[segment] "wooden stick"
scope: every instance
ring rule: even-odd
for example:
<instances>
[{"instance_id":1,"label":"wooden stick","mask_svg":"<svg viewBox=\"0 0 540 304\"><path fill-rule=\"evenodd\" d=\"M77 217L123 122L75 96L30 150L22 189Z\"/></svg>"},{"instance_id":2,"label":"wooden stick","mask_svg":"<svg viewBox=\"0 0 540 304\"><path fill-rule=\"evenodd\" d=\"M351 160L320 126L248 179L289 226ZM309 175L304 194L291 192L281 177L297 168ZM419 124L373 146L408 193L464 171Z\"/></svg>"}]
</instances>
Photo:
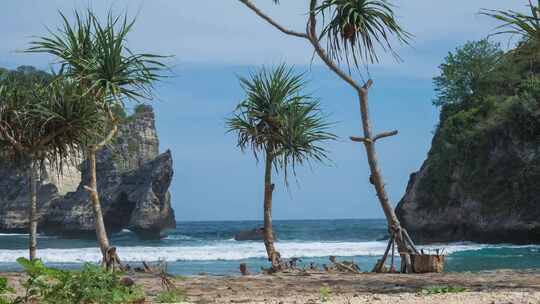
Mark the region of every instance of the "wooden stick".
<instances>
[{"instance_id":1,"label":"wooden stick","mask_svg":"<svg viewBox=\"0 0 540 304\"><path fill-rule=\"evenodd\" d=\"M392 249L391 264L390 270L392 271L394 268L394 261L395 247L395 243L392 239Z\"/></svg>"},{"instance_id":2,"label":"wooden stick","mask_svg":"<svg viewBox=\"0 0 540 304\"><path fill-rule=\"evenodd\" d=\"M406 229L404 229L402 230L405 236L406 241L408 242L411 248L414 252L415 254L419 254L419 252L411 238Z\"/></svg>"},{"instance_id":3,"label":"wooden stick","mask_svg":"<svg viewBox=\"0 0 540 304\"><path fill-rule=\"evenodd\" d=\"M384 265L391 247L394 242L394 237L392 234L389 241L384 254L381 260L379 260L379 262L375 270L375 272L379 273L382 272L382 269Z\"/></svg>"}]
</instances>

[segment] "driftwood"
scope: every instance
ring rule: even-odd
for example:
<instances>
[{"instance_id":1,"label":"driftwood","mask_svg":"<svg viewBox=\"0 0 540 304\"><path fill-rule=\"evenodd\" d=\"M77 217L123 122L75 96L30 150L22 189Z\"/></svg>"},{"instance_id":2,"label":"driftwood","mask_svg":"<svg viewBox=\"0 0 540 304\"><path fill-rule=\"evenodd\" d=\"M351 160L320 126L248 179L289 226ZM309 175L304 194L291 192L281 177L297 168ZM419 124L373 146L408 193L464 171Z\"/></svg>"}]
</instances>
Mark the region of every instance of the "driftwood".
<instances>
[{"instance_id":1,"label":"driftwood","mask_svg":"<svg viewBox=\"0 0 540 304\"><path fill-rule=\"evenodd\" d=\"M153 274L159 277L162 287L168 291L176 290L176 287L173 281L174 276L167 272L168 266L167 262L163 261L159 261L154 267L145 261L142 261L143 268L135 268L135 271L139 271L141 272Z\"/></svg>"},{"instance_id":2,"label":"driftwood","mask_svg":"<svg viewBox=\"0 0 540 304\"><path fill-rule=\"evenodd\" d=\"M104 267L108 270L114 271L121 270L119 271L125 270L125 269L120 260L119 257L116 252L116 247L111 246L106 249L104 255L102 259L102 267Z\"/></svg>"},{"instance_id":3,"label":"driftwood","mask_svg":"<svg viewBox=\"0 0 540 304\"><path fill-rule=\"evenodd\" d=\"M153 273L154 271L154 269L146 262L144 261L142 262L143 266L143 271L147 273Z\"/></svg>"},{"instance_id":4,"label":"driftwood","mask_svg":"<svg viewBox=\"0 0 540 304\"><path fill-rule=\"evenodd\" d=\"M355 263L351 261L345 261L339 262L337 261L335 256L330 256L329 260L332 262L333 266L334 269L340 272L359 274L361 273L359 266Z\"/></svg>"},{"instance_id":5,"label":"driftwood","mask_svg":"<svg viewBox=\"0 0 540 304\"><path fill-rule=\"evenodd\" d=\"M389 240L389 242L385 250L384 254L382 258L378 260L373 270L373 272L380 273L387 272L385 268L385 262L387 258L389 252L392 247L392 261L393 259L393 254L394 236L392 235Z\"/></svg>"}]
</instances>

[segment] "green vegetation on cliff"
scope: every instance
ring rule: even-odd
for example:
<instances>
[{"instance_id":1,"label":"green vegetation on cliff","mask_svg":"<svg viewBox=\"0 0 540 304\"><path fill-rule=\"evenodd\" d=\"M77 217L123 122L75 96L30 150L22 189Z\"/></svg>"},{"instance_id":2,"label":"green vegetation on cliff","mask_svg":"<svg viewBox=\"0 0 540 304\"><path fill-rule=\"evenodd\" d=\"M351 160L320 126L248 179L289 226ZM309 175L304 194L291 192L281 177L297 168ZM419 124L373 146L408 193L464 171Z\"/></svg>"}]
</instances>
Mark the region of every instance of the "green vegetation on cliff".
<instances>
[{"instance_id":1,"label":"green vegetation on cliff","mask_svg":"<svg viewBox=\"0 0 540 304\"><path fill-rule=\"evenodd\" d=\"M452 204L456 197L451 195L453 191L450 187L459 187L464 196L470 197L482 204L482 208L491 212L499 211L508 201L522 206L532 203L527 193L540 193L540 187L537 182L540 178L540 157L537 152L540 144L540 61L515 50L504 52L499 45L485 40L475 42L470 42L450 53L440 67L440 75L434 78L435 89L438 94L433 103L441 107L440 122L436 130L427 164L430 174L421 180L420 188L423 192L432 194L429 201L420 202L423 207L442 207ZM493 166L489 159L495 154L513 147L526 154L519 157L508 152L504 162ZM529 47L526 42L522 42L518 49L522 50Z\"/></svg>"}]
</instances>

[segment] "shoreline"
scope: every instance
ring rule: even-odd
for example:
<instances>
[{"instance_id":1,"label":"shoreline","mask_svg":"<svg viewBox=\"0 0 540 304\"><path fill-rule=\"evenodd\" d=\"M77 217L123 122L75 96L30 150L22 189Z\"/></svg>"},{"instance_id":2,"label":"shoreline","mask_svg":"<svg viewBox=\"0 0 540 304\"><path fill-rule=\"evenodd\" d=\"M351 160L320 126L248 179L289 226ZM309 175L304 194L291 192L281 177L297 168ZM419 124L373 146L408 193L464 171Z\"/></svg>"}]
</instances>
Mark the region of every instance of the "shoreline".
<instances>
[{"instance_id":1,"label":"shoreline","mask_svg":"<svg viewBox=\"0 0 540 304\"><path fill-rule=\"evenodd\" d=\"M194 276L178 277L173 280L175 285L184 291L187 297L187 303L332 303L432 303L436 304L465 303L469 304L512 303L540 303L540 269L529 270L506 270L433 274L377 274L373 273L349 274L316 272L312 273L284 273L272 275L222 276L198 275ZM141 273L126 274L143 287L147 295L147 303L151 303L154 296L164 290L157 275ZM24 273L16 272L0 273L0 277L7 277L10 285L14 287L19 294L23 292L20 281L26 277ZM324 294L328 296L327 301L323 301Z\"/></svg>"}]
</instances>

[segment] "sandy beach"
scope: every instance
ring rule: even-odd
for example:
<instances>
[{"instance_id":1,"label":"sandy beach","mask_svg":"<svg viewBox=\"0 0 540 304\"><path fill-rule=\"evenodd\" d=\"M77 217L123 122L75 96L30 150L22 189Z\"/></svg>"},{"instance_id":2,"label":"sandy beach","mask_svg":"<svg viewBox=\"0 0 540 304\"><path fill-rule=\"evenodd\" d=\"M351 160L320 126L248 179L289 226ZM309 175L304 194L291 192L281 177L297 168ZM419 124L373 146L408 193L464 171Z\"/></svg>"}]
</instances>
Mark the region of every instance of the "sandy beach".
<instances>
[{"instance_id":1,"label":"sandy beach","mask_svg":"<svg viewBox=\"0 0 540 304\"><path fill-rule=\"evenodd\" d=\"M256 275L243 277L233 276L200 276L180 277L174 280L176 286L184 290L187 296L187 303L295 303L300 304L307 303L421 303L452 304L456 303L479 304L519 304L540 304L540 273L536 271L520 271L502 270L500 271L471 273L419 274L412 275L394 274L376 274L368 273L356 275L319 273L301 274ZM143 285L148 296L147 303L153 303L153 297L163 289L158 277L148 274L135 274L131 276L137 284ZM20 282L25 276L20 273L6 273L1 275L7 277L11 285L22 293ZM443 292L440 288L451 288L455 290Z\"/></svg>"}]
</instances>

